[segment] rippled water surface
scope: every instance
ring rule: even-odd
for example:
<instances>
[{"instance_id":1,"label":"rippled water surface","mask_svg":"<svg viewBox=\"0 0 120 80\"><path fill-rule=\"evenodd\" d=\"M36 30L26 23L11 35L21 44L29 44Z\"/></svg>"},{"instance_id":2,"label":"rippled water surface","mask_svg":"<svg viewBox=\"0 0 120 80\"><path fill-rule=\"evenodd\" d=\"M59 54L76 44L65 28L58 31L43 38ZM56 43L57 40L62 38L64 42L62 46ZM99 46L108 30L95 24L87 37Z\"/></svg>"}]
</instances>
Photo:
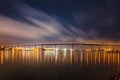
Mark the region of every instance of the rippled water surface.
<instances>
[{"instance_id":1,"label":"rippled water surface","mask_svg":"<svg viewBox=\"0 0 120 80\"><path fill-rule=\"evenodd\" d=\"M110 75L119 73L120 67L120 53L108 53L105 51L92 51L74 50L69 50L63 49L65 50L51 50L47 51L37 50L1 50L0 53L0 80L108 80Z\"/></svg>"}]
</instances>

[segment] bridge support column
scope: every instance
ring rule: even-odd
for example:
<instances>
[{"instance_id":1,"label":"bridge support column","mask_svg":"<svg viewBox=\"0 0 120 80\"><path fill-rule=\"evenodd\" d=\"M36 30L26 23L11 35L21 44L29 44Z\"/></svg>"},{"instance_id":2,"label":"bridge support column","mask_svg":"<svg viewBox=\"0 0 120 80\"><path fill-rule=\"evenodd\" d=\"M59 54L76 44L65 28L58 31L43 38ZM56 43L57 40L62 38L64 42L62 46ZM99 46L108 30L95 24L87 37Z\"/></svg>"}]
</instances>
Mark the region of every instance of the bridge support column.
<instances>
[{"instance_id":1,"label":"bridge support column","mask_svg":"<svg viewBox=\"0 0 120 80\"><path fill-rule=\"evenodd\" d=\"M120 46L118 44L118 52L120 50Z\"/></svg>"},{"instance_id":2,"label":"bridge support column","mask_svg":"<svg viewBox=\"0 0 120 80\"><path fill-rule=\"evenodd\" d=\"M99 46L98 51L100 51L100 45L99 44L98 48Z\"/></svg>"},{"instance_id":3,"label":"bridge support column","mask_svg":"<svg viewBox=\"0 0 120 80\"><path fill-rule=\"evenodd\" d=\"M107 44L106 46L106 52L107 50Z\"/></svg>"},{"instance_id":4,"label":"bridge support column","mask_svg":"<svg viewBox=\"0 0 120 80\"><path fill-rule=\"evenodd\" d=\"M42 45L39 46L41 46L39 50L40 50L40 55L42 52L42 48L43 50Z\"/></svg>"},{"instance_id":5,"label":"bridge support column","mask_svg":"<svg viewBox=\"0 0 120 80\"><path fill-rule=\"evenodd\" d=\"M43 45L41 45L41 49L43 49Z\"/></svg>"},{"instance_id":6,"label":"bridge support column","mask_svg":"<svg viewBox=\"0 0 120 80\"><path fill-rule=\"evenodd\" d=\"M73 49L73 43L72 45L72 51Z\"/></svg>"},{"instance_id":7,"label":"bridge support column","mask_svg":"<svg viewBox=\"0 0 120 80\"><path fill-rule=\"evenodd\" d=\"M92 45L90 45L91 50L92 52Z\"/></svg>"},{"instance_id":8,"label":"bridge support column","mask_svg":"<svg viewBox=\"0 0 120 80\"><path fill-rule=\"evenodd\" d=\"M55 49L56 51L56 46L57 46L55 43Z\"/></svg>"},{"instance_id":9,"label":"bridge support column","mask_svg":"<svg viewBox=\"0 0 120 80\"><path fill-rule=\"evenodd\" d=\"M113 44L113 49L112 49L114 52L114 47L115 47Z\"/></svg>"},{"instance_id":10,"label":"bridge support column","mask_svg":"<svg viewBox=\"0 0 120 80\"><path fill-rule=\"evenodd\" d=\"M55 47L55 55L56 53L56 43L54 49Z\"/></svg>"}]
</instances>

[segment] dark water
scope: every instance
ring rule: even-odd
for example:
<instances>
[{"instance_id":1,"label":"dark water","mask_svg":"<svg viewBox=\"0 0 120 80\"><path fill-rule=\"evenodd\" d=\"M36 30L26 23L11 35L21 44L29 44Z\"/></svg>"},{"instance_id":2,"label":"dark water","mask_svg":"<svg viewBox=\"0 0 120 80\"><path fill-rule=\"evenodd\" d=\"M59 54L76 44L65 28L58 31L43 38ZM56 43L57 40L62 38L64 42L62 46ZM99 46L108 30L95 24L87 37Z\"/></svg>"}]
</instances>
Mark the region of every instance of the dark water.
<instances>
[{"instance_id":1,"label":"dark water","mask_svg":"<svg viewBox=\"0 0 120 80\"><path fill-rule=\"evenodd\" d=\"M65 50L47 51L42 51L35 49L33 50L8 50L0 51L0 64L1 62L0 69L0 80L108 80L110 75L115 74L117 74L120 70L120 53L108 53L105 51L87 51L73 50L69 50L63 49Z\"/></svg>"}]
</instances>

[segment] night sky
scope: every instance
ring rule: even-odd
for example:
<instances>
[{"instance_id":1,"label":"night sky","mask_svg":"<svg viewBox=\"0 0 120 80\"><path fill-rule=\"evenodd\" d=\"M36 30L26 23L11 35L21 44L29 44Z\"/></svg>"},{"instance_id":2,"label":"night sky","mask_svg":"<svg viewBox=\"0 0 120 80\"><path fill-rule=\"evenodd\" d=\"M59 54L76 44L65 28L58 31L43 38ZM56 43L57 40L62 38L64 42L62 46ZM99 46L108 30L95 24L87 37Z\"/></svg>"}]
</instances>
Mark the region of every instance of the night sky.
<instances>
[{"instance_id":1,"label":"night sky","mask_svg":"<svg viewBox=\"0 0 120 80\"><path fill-rule=\"evenodd\" d=\"M102 40L100 39L107 40L120 40L120 1L118 0L0 0L0 40L1 42L18 41L64 41L72 41L91 40Z\"/></svg>"}]
</instances>

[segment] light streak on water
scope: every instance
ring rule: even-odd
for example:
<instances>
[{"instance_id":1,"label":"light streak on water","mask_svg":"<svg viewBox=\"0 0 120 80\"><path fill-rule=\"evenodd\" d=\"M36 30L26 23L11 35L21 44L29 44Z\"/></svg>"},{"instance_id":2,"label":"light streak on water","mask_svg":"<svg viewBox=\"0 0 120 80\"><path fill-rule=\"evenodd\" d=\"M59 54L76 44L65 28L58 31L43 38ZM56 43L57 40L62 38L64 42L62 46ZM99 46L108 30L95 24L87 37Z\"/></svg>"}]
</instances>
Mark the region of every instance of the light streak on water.
<instances>
[{"instance_id":1,"label":"light streak on water","mask_svg":"<svg viewBox=\"0 0 120 80\"><path fill-rule=\"evenodd\" d=\"M108 53L105 51L101 51L95 50L97 51L92 51L86 50L88 51L83 50L79 50L67 49L66 48L62 50L61 50L57 48L55 50L45 51L41 49L37 49L37 48L35 49L26 49L28 50L23 49L19 50L15 49L9 50L1 50L0 53L0 63L3 64L20 64L18 63L23 64L52 64L76 64L89 66L90 65L96 66L97 65L102 65L109 66L120 67L119 64L120 66L120 53Z\"/></svg>"},{"instance_id":2,"label":"light streak on water","mask_svg":"<svg viewBox=\"0 0 120 80\"><path fill-rule=\"evenodd\" d=\"M64 49L64 58L66 58L66 55L67 49L64 48L63 51Z\"/></svg>"}]
</instances>

